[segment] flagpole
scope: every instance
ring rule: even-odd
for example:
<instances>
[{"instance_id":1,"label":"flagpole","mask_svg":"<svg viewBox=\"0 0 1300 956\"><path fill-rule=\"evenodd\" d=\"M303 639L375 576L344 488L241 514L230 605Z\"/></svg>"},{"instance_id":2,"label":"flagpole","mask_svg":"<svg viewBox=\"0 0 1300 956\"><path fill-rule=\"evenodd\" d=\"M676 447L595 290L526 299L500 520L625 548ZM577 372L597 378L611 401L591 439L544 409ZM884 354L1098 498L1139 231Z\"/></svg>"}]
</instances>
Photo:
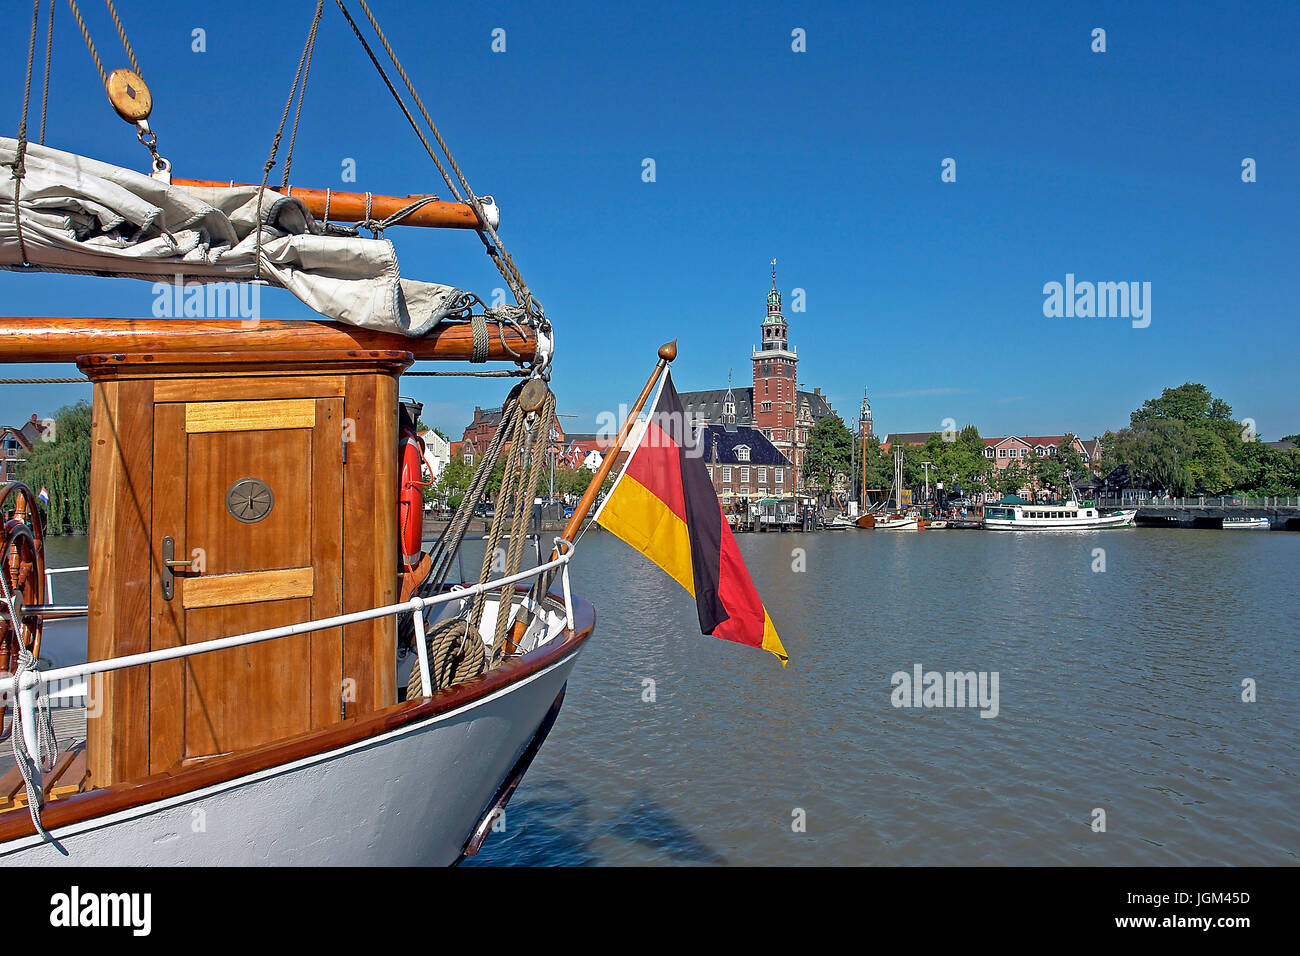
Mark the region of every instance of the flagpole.
<instances>
[{"instance_id":1,"label":"flagpole","mask_svg":"<svg viewBox=\"0 0 1300 956\"><path fill-rule=\"evenodd\" d=\"M657 381L677 356L677 345L675 339L658 348L658 362L625 420L617 436L605 454L590 483L575 507L574 512L561 533L561 539L571 542L579 531L626 441ZM532 619L532 614L521 605L507 640L507 651L514 651ZM532 595L536 600L547 593L553 579L553 572L542 576L534 586ZM559 557L558 546L552 550L550 561Z\"/></svg>"},{"instance_id":2,"label":"flagpole","mask_svg":"<svg viewBox=\"0 0 1300 956\"><path fill-rule=\"evenodd\" d=\"M605 454L599 467L560 536L567 541L573 541L587 515L625 442L662 373L677 356L676 339L661 346L658 351L659 361L623 424L617 437ZM558 548L552 554L552 561L558 556Z\"/></svg>"}]
</instances>

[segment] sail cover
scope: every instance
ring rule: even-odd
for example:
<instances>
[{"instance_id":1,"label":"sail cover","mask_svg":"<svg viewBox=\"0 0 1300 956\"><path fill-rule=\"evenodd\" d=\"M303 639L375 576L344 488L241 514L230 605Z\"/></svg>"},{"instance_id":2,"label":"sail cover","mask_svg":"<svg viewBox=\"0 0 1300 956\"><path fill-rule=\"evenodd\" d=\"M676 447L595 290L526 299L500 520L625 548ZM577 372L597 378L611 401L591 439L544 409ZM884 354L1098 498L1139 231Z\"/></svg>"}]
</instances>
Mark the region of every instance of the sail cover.
<instances>
[{"instance_id":1,"label":"sail cover","mask_svg":"<svg viewBox=\"0 0 1300 956\"><path fill-rule=\"evenodd\" d=\"M128 276L170 283L181 281L222 282L247 281L256 277L258 195L261 191L261 279L287 289L322 316L354 325L413 337L423 335L452 311L461 291L453 286L401 278L393 244L389 240L327 234L298 200L259 187L207 188L173 186L142 173L35 144L28 144L18 206L22 217L22 244L15 216L16 182L11 168L16 159L17 140L0 139L0 267L22 267L25 246L27 264L44 270Z\"/></svg>"}]
</instances>

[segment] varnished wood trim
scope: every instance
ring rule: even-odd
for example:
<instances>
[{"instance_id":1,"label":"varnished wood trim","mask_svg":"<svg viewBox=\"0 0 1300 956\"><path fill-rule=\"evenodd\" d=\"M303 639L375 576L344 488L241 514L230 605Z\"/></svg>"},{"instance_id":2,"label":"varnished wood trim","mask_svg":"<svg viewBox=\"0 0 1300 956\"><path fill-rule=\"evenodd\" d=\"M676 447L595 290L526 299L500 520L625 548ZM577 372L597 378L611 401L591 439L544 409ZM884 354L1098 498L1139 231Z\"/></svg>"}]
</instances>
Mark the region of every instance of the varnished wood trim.
<instances>
[{"instance_id":1,"label":"varnished wood trim","mask_svg":"<svg viewBox=\"0 0 1300 956\"><path fill-rule=\"evenodd\" d=\"M314 573L312 567L217 575L207 575L185 578L182 587L182 605L186 610L210 607L313 597L314 591Z\"/></svg>"},{"instance_id":2,"label":"varnished wood trim","mask_svg":"<svg viewBox=\"0 0 1300 956\"><path fill-rule=\"evenodd\" d=\"M509 661L483 675L437 693L433 697L402 703L316 731L250 751L215 758L199 765L70 796L50 804L42 813L43 825L52 830L180 795L353 744L439 715L473 703L541 671L576 652L590 636L595 626L595 610L589 602L574 596L575 628L523 657ZM36 833L26 809L0 813L0 844ZM552 593L549 603L554 607L559 603Z\"/></svg>"},{"instance_id":3,"label":"varnished wood trim","mask_svg":"<svg viewBox=\"0 0 1300 956\"><path fill-rule=\"evenodd\" d=\"M250 329L239 319L122 319L118 318L0 317L0 362L67 362L92 353L149 353L257 351L309 351L371 349L410 351L416 360L469 361L473 355L473 330L468 322L441 322L424 336L413 338L333 322L282 320L262 320ZM524 363L534 360L536 335L531 331L507 325L501 333L490 327L488 360Z\"/></svg>"},{"instance_id":4,"label":"varnished wood trim","mask_svg":"<svg viewBox=\"0 0 1300 956\"><path fill-rule=\"evenodd\" d=\"M315 402L309 399L289 400L270 400L187 403L185 407L185 429L188 434L198 433L315 428Z\"/></svg>"},{"instance_id":5,"label":"varnished wood trim","mask_svg":"<svg viewBox=\"0 0 1300 956\"><path fill-rule=\"evenodd\" d=\"M249 376L222 378L206 377L200 380L189 377L182 379L158 379L154 387L155 403L236 400L247 397L255 389L258 396L265 399L288 399L330 397L340 397L344 394L345 382L343 375L321 376L305 372L297 377L280 377L282 373L276 373L276 378Z\"/></svg>"}]
</instances>

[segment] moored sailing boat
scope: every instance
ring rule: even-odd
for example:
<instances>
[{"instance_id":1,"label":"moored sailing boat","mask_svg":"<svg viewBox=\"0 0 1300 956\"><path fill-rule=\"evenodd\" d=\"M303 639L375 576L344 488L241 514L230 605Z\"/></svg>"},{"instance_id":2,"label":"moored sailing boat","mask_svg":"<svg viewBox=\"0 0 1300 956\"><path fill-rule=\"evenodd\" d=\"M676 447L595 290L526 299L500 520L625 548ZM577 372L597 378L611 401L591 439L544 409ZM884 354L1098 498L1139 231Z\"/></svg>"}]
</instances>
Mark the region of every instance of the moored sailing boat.
<instances>
[{"instance_id":1,"label":"moored sailing boat","mask_svg":"<svg viewBox=\"0 0 1300 956\"><path fill-rule=\"evenodd\" d=\"M186 303L222 284L262 283L287 287L324 320L0 318L0 362L74 362L93 387L88 605L75 608L50 601L40 500L20 483L0 486L0 689L15 762L0 782L0 860L26 864L448 864L477 851L556 720L569 674L594 626L594 609L568 587L576 536L633 423L629 418L547 562L523 569L522 549L556 403L549 387L553 327L499 240L497 207L474 192L447 153L449 199L308 192L274 188L174 179L147 121L152 100L122 31L132 69L101 73L112 105L151 152L148 175L27 142L26 101L17 139L0 142L9 166L0 173L0 266L17 271L66 271L173 281ZM417 361L496 364L493 374L520 377L504 400L501 425L456 513L427 550L421 539L418 456L398 396L399 379ZM403 279L384 229L397 225L473 229L515 296L516 305L492 307L454 286ZM449 578L476 506L497 464L509 509L497 508L478 581ZM63 644L84 643L80 660L51 668L41 658L42 632L57 630ZM366 16L435 139L446 147L364 1ZM305 86L323 4L318 1L288 102ZM633 420L676 350L666 346L632 414ZM339 5L378 70L385 72L343 4ZM504 573L494 563L496 543L509 543Z\"/></svg>"}]
</instances>

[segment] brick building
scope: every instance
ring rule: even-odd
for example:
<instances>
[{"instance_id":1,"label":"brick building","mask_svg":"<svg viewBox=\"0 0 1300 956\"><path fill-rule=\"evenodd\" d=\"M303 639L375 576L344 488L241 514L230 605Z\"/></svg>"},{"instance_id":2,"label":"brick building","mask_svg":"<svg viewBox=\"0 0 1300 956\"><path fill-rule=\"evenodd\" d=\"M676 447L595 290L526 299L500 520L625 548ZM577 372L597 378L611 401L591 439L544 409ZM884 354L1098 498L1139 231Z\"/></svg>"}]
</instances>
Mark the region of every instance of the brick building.
<instances>
[{"instance_id":1,"label":"brick building","mask_svg":"<svg viewBox=\"0 0 1300 956\"><path fill-rule=\"evenodd\" d=\"M453 444L452 454L462 456L468 464L472 464L482 456L491 443L501 422L502 408L483 409L476 405L472 422L464 429L461 441ZM566 445L566 437L557 417L552 426L552 446L561 451Z\"/></svg>"},{"instance_id":2,"label":"brick building","mask_svg":"<svg viewBox=\"0 0 1300 956\"><path fill-rule=\"evenodd\" d=\"M751 426L729 424L704 426L696 437L719 499L762 497L788 497L794 493L794 473L789 461L759 429Z\"/></svg>"},{"instance_id":3,"label":"brick building","mask_svg":"<svg viewBox=\"0 0 1300 956\"><path fill-rule=\"evenodd\" d=\"M719 389L679 393L687 416L710 425L746 427L755 429L785 458L792 473L786 476L785 492L790 496L803 490L802 465L809 434L819 420L835 413L819 387L807 392L798 388L798 359L795 347L789 340L789 326L782 312L782 295L776 286L775 263L773 259L772 286L767 298L767 313L760 329L760 345L751 350L752 387Z\"/></svg>"}]
</instances>

